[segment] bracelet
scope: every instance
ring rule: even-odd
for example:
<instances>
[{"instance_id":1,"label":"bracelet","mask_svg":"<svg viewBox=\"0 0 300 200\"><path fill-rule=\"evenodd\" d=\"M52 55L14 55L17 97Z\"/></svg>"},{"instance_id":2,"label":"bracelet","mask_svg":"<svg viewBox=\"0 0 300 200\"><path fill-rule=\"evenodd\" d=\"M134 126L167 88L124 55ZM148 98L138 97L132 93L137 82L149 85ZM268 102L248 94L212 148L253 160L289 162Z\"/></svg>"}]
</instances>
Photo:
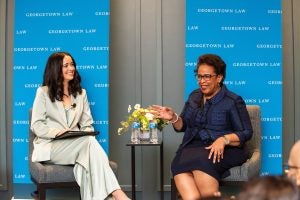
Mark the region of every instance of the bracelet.
<instances>
[{"instance_id":1,"label":"bracelet","mask_svg":"<svg viewBox=\"0 0 300 200\"><path fill-rule=\"evenodd\" d=\"M179 119L179 117L177 113L175 113L176 117L177 118L173 121L170 120L169 122L173 124L177 122Z\"/></svg>"},{"instance_id":2,"label":"bracelet","mask_svg":"<svg viewBox=\"0 0 300 200\"><path fill-rule=\"evenodd\" d=\"M229 145L230 144L230 140L224 135L223 136L225 143L225 145Z\"/></svg>"}]
</instances>

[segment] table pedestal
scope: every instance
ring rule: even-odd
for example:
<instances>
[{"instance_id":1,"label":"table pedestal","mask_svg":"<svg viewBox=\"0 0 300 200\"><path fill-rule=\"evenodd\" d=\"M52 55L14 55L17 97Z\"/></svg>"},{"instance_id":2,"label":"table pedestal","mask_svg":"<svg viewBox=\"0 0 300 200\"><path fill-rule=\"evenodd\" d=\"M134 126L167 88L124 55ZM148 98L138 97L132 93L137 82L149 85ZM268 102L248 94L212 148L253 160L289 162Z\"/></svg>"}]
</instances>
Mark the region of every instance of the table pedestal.
<instances>
[{"instance_id":1,"label":"table pedestal","mask_svg":"<svg viewBox=\"0 0 300 200\"><path fill-rule=\"evenodd\" d=\"M159 146L160 148L160 188L161 192L160 199L163 200L164 198L163 180L164 176L163 169L163 143L164 142L160 141L157 143L144 142L142 143L128 143L125 145L130 146L131 146L131 161L132 185L132 200L136 200L136 193L135 184L136 186L135 179L135 147L138 146L144 147L147 146Z\"/></svg>"}]
</instances>

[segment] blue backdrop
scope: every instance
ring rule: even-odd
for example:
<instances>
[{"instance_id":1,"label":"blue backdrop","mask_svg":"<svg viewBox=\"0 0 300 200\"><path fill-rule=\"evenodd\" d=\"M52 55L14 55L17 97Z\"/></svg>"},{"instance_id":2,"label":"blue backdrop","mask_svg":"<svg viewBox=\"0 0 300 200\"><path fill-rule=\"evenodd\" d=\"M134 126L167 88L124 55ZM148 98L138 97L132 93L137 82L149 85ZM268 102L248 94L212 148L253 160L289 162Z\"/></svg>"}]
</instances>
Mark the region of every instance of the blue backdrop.
<instances>
[{"instance_id":1,"label":"blue backdrop","mask_svg":"<svg viewBox=\"0 0 300 200\"><path fill-rule=\"evenodd\" d=\"M108 153L108 115L109 65L109 0L62 0L58 1L48 0L32 0L28 1L16 0L15 5L14 59L13 94L13 163L14 183L31 183L28 168L28 151L28 133L29 126L28 111L32 106L37 87L41 85L44 68L49 55L57 51L67 51L71 53L75 59L77 64L77 68L82 78L82 84L88 93L88 97L95 123L95 129L101 131L97 139Z\"/></svg>"},{"instance_id":2,"label":"blue backdrop","mask_svg":"<svg viewBox=\"0 0 300 200\"><path fill-rule=\"evenodd\" d=\"M197 81L193 77L197 59L199 55L207 53L214 53L220 55L227 64L227 76L224 83L233 91L239 94L243 97L247 104L253 104L261 106L262 114L262 175L271 174L281 174L282 170L282 38L282 28L281 23L282 17L281 0L267 0L263 1L257 0L233 0L229 1L217 0L186 0L186 57L185 70L186 82L185 99L193 89L198 88Z\"/></svg>"}]
</instances>

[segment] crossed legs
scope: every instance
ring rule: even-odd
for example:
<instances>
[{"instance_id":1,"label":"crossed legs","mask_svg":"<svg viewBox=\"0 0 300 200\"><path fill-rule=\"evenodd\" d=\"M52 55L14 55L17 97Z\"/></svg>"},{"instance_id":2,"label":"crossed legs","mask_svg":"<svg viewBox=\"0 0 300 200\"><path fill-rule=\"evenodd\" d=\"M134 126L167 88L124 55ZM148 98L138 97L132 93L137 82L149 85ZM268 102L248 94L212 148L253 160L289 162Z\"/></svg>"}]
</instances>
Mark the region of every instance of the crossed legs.
<instances>
[{"instance_id":1,"label":"crossed legs","mask_svg":"<svg viewBox=\"0 0 300 200\"><path fill-rule=\"evenodd\" d=\"M175 176L174 175L174 180L177 188L183 200L198 200L202 198L202 197L213 196L219 189L219 184L217 180L211 176L203 172L198 170L195 170L191 172L182 173Z\"/></svg>"}]
</instances>

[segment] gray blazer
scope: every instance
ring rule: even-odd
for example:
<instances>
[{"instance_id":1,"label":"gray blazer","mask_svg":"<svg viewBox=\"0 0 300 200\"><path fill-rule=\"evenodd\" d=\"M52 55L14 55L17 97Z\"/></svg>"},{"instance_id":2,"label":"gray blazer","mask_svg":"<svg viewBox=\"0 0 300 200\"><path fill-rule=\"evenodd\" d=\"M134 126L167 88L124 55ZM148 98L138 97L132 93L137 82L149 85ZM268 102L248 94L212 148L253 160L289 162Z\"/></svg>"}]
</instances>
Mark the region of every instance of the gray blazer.
<instances>
[{"instance_id":1,"label":"gray blazer","mask_svg":"<svg viewBox=\"0 0 300 200\"><path fill-rule=\"evenodd\" d=\"M59 133L64 132L68 130L72 130L93 131L94 129L92 125L93 121L87 97L86 90L83 89L82 94L78 94L75 98L71 95L72 107L68 110L69 116L67 121L66 112L62 101L58 101L52 102L51 101L48 95L48 88L45 86L38 88L36 94L34 101L32 110L31 129L37 136L33 142L34 146L32 157L32 162L37 162L50 160L50 155L52 142L54 137Z\"/></svg>"}]
</instances>

